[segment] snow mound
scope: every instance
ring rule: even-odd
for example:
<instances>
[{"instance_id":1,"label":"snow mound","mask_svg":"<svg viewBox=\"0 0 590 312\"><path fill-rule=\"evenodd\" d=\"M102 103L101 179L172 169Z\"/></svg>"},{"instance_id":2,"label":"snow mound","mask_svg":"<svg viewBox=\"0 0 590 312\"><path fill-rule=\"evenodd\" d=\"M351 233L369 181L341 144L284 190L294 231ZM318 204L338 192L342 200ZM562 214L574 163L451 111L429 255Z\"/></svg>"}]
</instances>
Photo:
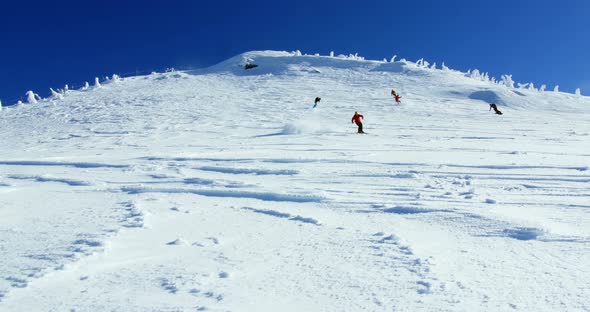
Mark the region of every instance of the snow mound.
<instances>
[{"instance_id":1,"label":"snow mound","mask_svg":"<svg viewBox=\"0 0 590 312\"><path fill-rule=\"evenodd\" d=\"M476 91L467 96L471 99L484 101L484 102L488 103L505 104L505 101L502 100L499 94L493 91L489 90L484 90L480 91Z\"/></svg>"}]
</instances>

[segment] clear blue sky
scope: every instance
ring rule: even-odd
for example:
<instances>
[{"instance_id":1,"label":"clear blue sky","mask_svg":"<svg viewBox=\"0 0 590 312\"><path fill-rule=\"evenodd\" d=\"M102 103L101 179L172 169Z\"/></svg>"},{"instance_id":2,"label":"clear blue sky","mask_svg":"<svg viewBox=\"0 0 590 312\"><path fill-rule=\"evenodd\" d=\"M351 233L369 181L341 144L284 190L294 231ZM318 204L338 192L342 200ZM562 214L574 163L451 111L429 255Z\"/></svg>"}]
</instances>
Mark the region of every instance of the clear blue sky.
<instances>
[{"instance_id":1,"label":"clear blue sky","mask_svg":"<svg viewBox=\"0 0 590 312\"><path fill-rule=\"evenodd\" d=\"M170 1L140 0L22 1L3 1L0 5L0 98L6 106L30 89L44 96L48 95L50 87L62 87L66 83L77 86L97 76L162 69L169 67L205 67L245 51L267 49L292 51L298 49L305 53L358 53L368 59L390 58L394 54L414 61L422 57L439 64L443 61L452 68L463 70L474 68L489 72L497 77L505 73L513 73L515 81L547 84L550 89L557 83L562 91L572 92L579 86L585 95L590 95L590 0L537 1L501 0L484 1L474 0L445 1L433 0L398 1L394 0L318 1L299 0L289 1L268 0L230 1Z\"/></svg>"}]
</instances>

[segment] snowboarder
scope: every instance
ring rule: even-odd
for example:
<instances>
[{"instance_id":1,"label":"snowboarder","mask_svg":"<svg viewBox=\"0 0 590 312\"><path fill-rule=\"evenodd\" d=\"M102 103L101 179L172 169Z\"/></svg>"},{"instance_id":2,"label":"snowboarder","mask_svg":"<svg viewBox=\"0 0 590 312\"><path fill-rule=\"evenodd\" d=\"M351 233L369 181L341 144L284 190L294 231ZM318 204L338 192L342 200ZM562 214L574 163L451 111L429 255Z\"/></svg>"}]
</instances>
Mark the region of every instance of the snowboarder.
<instances>
[{"instance_id":1,"label":"snowboarder","mask_svg":"<svg viewBox=\"0 0 590 312\"><path fill-rule=\"evenodd\" d=\"M496 105L497 104L492 103L488 105L490 106L489 112L490 111L493 109L494 110L496 114L501 115L502 115L502 112L499 110L498 109Z\"/></svg>"},{"instance_id":2,"label":"snowboarder","mask_svg":"<svg viewBox=\"0 0 590 312\"><path fill-rule=\"evenodd\" d=\"M364 119L364 116L360 114L357 113L359 112L355 112L355 113L351 120L351 123L356 123L356 124L358 127L358 133L364 133L363 129L363 125L362 124L361 119Z\"/></svg>"},{"instance_id":3,"label":"snowboarder","mask_svg":"<svg viewBox=\"0 0 590 312\"><path fill-rule=\"evenodd\" d=\"M320 97L316 97L315 99L313 108L317 107L318 103L322 100L321 99Z\"/></svg>"}]
</instances>

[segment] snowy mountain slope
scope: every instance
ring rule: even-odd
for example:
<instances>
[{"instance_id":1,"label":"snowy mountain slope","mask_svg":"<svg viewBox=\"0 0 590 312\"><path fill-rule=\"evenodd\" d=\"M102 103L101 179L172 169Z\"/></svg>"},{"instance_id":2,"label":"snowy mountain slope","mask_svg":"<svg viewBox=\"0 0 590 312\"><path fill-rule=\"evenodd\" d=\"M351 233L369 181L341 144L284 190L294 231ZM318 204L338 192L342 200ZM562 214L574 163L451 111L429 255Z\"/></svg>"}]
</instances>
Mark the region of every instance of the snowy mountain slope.
<instances>
[{"instance_id":1,"label":"snowy mountain slope","mask_svg":"<svg viewBox=\"0 0 590 312\"><path fill-rule=\"evenodd\" d=\"M508 88L466 77L463 73L425 68L410 62L391 63L266 51L246 53L205 70L156 74L127 78L84 91L69 91L63 99L3 109L0 113L0 257L0 310L155 311L231 310L236 311L362 311L462 311L483 310L588 311L590 243L590 170L590 99L567 94ZM358 135L350 119L355 110L363 114L367 135ZM499 117L488 111L487 101L497 102L504 115ZM402 95L402 105L392 104L391 87ZM247 61L260 66L247 71L242 67ZM323 97L317 109L311 109L315 96Z\"/></svg>"}]
</instances>

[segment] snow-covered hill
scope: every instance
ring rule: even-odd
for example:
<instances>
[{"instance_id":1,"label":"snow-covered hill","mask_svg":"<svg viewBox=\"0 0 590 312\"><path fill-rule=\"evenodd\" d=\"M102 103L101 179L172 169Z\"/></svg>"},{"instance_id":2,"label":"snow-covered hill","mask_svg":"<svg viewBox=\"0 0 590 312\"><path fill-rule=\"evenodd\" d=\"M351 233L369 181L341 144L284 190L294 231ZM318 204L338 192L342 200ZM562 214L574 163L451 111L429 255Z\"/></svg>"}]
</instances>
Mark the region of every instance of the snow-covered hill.
<instances>
[{"instance_id":1,"label":"snow-covered hill","mask_svg":"<svg viewBox=\"0 0 590 312\"><path fill-rule=\"evenodd\" d=\"M570 94L511 88L455 71L435 69L407 61L395 62L369 61L356 57L307 56L296 53L266 51L245 53L208 69L154 74L113 80L85 90L73 91L35 103L1 109L0 120L0 311L530 311L590 311L590 169L590 99ZM364 115L365 135L359 135L350 120L355 110ZM505 115L497 116L488 110L488 102L496 102ZM402 95L402 103L396 105L389 94L393 87ZM323 98L317 108L311 109L315 96ZM259 66L245 71L247 62Z\"/></svg>"}]
</instances>

